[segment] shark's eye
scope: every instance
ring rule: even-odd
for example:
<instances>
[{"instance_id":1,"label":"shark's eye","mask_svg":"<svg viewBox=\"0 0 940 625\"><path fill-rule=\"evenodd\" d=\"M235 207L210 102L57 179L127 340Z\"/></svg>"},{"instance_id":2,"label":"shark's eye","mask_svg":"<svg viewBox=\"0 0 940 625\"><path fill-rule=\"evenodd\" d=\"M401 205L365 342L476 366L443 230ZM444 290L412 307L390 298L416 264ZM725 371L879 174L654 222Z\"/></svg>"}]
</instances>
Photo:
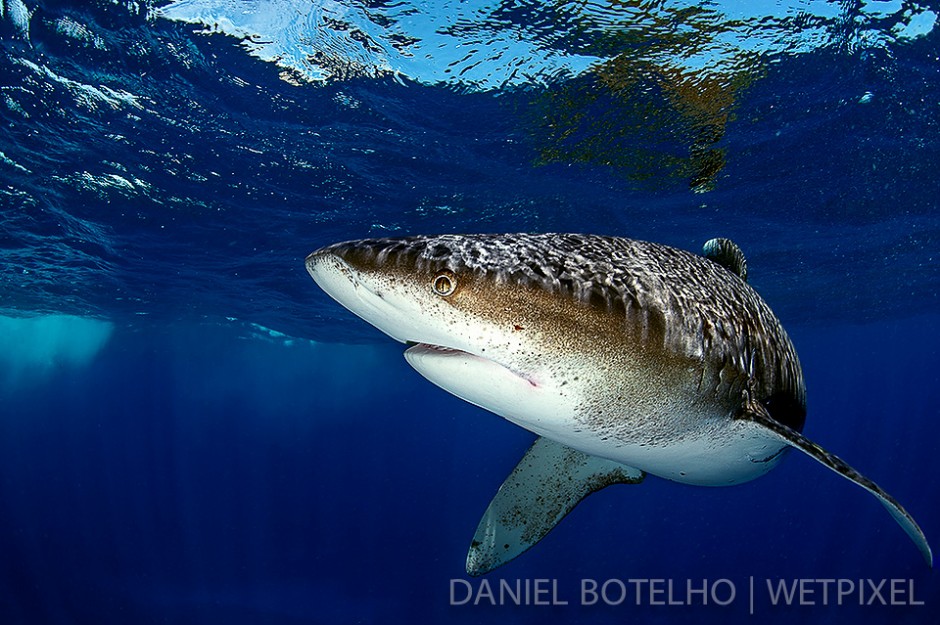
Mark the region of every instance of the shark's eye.
<instances>
[{"instance_id":1,"label":"shark's eye","mask_svg":"<svg viewBox=\"0 0 940 625\"><path fill-rule=\"evenodd\" d=\"M432 290L438 295L446 297L454 293L457 287L457 283L456 276L452 273L448 271L440 273L432 280Z\"/></svg>"}]
</instances>

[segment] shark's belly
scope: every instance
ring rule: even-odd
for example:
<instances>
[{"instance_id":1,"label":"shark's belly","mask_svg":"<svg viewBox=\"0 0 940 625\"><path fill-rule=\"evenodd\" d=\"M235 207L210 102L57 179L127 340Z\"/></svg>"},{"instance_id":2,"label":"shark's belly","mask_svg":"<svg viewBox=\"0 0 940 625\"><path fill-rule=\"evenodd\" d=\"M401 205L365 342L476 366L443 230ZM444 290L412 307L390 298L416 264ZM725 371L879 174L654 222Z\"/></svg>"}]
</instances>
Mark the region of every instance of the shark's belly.
<instances>
[{"instance_id":1,"label":"shark's belly","mask_svg":"<svg viewBox=\"0 0 940 625\"><path fill-rule=\"evenodd\" d=\"M471 403L489 410L534 433L588 454L610 459L667 479L697 485L731 485L757 478L773 468L781 456L782 444L753 423L731 419L728 403L712 392L702 392L695 381L703 378L699 372L679 371L681 382L662 380L641 371L622 369L623 377L615 381L609 377L595 376L583 368L577 384L542 384L520 377L502 366L464 353L412 348L405 354L412 366L437 385Z\"/></svg>"},{"instance_id":2,"label":"shark's belly","mask_svg":"<svg viewBox=\"0 0 940 625\"><path fill-rule=\"evenodd\" d=\"M687 410L683 414L678 408L664 413L646 412L608 420L593 418L533 419L531 415L520 415L511 410L501 411L501 416L532 432L588 454L609 459L666 479L695 485L718 486L738 484L764 475L776 465L788 448L761 428L750 422L734 420L726 413L710 413Z\"/></svg>"},{"instance_id":3,"label":"shark's belly","mask_svg":"<svg viewBox=\"0 0 940 625\"><path fill-rule=\"evenodd\" d=\"M703 389L693 380L702 378L696 374L681 382L672 382L668 388L658 389L655 382L629 383L630 393L612 392L601 399L596 392L590 401L582 401L573 406L574 414L566 433L559 431L557 441L589 454L601 456L667 479L690 484L717 486L737 484L757 478L772 469L781 458L786 446L762 428L752 423L732 418L733 408L726 395Z\"/></svg>"},{"instance_id":4,"label":"shark's belly","mask_svg":"<svg viewBox=\"0 0 940 625\"><path fill-rule=\"evenodd\" d=\"M603 457L640 469L650 474L675 481L696 485L719 486L738 484L761 476L773 468L782 457L787 447L769 437L753 424L736 421L729 423L705 423L703 427L691 429L683 435L660 441L641 440L634 436L619 438L607 432L587 435L583 430L571 436L559 436L557 441L586 453Z\"/></svg>"}]
</instances>

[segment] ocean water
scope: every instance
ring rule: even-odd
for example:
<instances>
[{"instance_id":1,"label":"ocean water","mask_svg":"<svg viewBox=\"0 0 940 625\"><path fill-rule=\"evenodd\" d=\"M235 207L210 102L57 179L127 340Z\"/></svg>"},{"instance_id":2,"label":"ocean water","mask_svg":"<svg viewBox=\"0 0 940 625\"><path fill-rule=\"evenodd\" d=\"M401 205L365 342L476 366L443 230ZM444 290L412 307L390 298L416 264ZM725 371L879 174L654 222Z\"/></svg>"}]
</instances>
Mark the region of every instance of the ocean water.
<instances>
[{"instance_id":1,"label":"ocean water","mask_svg":"<svg viewBox=\"0 0 940 625\"><path fill-rule=\"evenodd\" d=\"M468 543L490 498L530 443L533 435L431 386L406 365L399 346L331 301L307 276L302 259L319 246L343 239L450 232L577 231L647 239L694 251L715 235L733 238L747 254L750 282L776 311L800 352L808 389L807 435L883 486L915 516L935 549L940 548L940 331L940 30L937 3L880 1L628 2L221 0L55 2L0 0L0 624L593 622L936 623L940 582L903 533L870 495L798 453L757 481L730 488L697 488L654 479L593 494L533 550L484 578L491 588L548 588L551 592L493 606L483 582L463 572ZM581 590L594 582L608 591L594 603ZM779 584L804 591L784 600Z\"/></svg>"}]
</instances>

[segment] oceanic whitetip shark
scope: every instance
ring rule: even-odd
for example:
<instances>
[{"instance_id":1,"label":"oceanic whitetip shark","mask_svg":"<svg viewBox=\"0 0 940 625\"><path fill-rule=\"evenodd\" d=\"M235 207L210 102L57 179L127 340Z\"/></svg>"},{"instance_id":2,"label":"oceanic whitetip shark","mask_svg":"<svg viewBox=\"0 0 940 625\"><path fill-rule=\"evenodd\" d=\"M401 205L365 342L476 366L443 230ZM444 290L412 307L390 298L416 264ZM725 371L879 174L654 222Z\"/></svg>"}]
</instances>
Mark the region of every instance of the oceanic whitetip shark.
<instances>
[{"instance_id":1,"label":"oceanic whitetip shark","mask_svg":"<svg viewBox=\"0 0 940 625\"><path fill-rule=\"evenodd\" d=\"M746 262L738 246L724 238L707 242L702 256L663 245L622 238L573 234L500 234L423 236L343 242L319 249L306 258L307 269L319 286L342 305L396 340L409 344L404 357L420 374L443 389L535 433L538 438L500 488L480 521L465 564L470 575L484 574L514 558L540 540L586 496L614 483L637 484L650 474L688 484L717 486L743 483L769 472L789 448L796 448L874 495L914 542L930 566L933 556L924 534L909 513L879 486L801 434L806 416L805 387L797 353L777 317L746 280Z\"/></svg>"}]
</instances>

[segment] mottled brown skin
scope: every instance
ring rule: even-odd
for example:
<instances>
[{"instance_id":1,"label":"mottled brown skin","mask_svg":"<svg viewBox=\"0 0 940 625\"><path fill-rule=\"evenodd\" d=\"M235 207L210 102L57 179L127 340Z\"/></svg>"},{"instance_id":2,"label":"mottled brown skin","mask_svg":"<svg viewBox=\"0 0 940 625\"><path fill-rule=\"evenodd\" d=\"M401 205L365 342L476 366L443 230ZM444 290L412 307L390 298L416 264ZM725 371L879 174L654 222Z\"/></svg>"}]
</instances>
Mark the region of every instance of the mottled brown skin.
<instances>
[{"instance_id":1,"label":"mottled brown skin","mask_svg":"<svg viewBox=\"0 0 940 625\"><path fill-rule=\"evenodd\" d=\"M544 370L562 385L574 375L600 375L593 385L597 393L582 399L579 418L613 438L656 445L663 436L673 436L675 423L658 423L624 408L634 402L637 393L667 397L684 405L709 404L708 410L732 417L741 406L744 387L753 376L758 395L772 415L796 430L802 429L805 412L805 394L799 362L789 338L762 299L739 276L707 258L665 246L626 239L584 235L529 235L521 234L424 237L367 240L325 248L362 272L379 272L406 281L424 281L429 285L440 275L453 275L457 288L444 300L467 315L502 320L512 332L527 332L525 352L513 352L527 371ZM577 366L580 359L604 364L605 371Z\"/></svg>"},{"instance_id":2,"label":"mottled brown skin","mask_svg":"<svg viewBox=\"0 0 940 625\"><path fill-rule=\"evenodd\" d=\"M395 339L420 343L405 353L410 364L438 386L525 427L551 443L532 447L540 453L558 445L606 480L625 481L603 463L614 463L633 484L648 473L691 484L722 485L751 480L771 469L787 447L796 448L873 494L916 544L929 565L933 554L920 527L895 499L844 462L800 434L805 418L805 390L798 358L790 340L771 310L746 282L744 256L732 242L719 239L707 243L704 257L658 244L610 237L572 234L511 234L422 237L354 241L321 248L306 260L312 277L334 298ZM534 522L532 527L504 517L516 509L511 490L494 499L477 532L487 540L497 535L518 536L519 544L505 553L518 555L552 527L595 484L586 482L564 497L561 509L518 491ZM477 541L468 558L468 570L482 572L506 560L486 542ZM545 466L544 476L566 471L563 455Z\"/></svg>"}]
</instances>

